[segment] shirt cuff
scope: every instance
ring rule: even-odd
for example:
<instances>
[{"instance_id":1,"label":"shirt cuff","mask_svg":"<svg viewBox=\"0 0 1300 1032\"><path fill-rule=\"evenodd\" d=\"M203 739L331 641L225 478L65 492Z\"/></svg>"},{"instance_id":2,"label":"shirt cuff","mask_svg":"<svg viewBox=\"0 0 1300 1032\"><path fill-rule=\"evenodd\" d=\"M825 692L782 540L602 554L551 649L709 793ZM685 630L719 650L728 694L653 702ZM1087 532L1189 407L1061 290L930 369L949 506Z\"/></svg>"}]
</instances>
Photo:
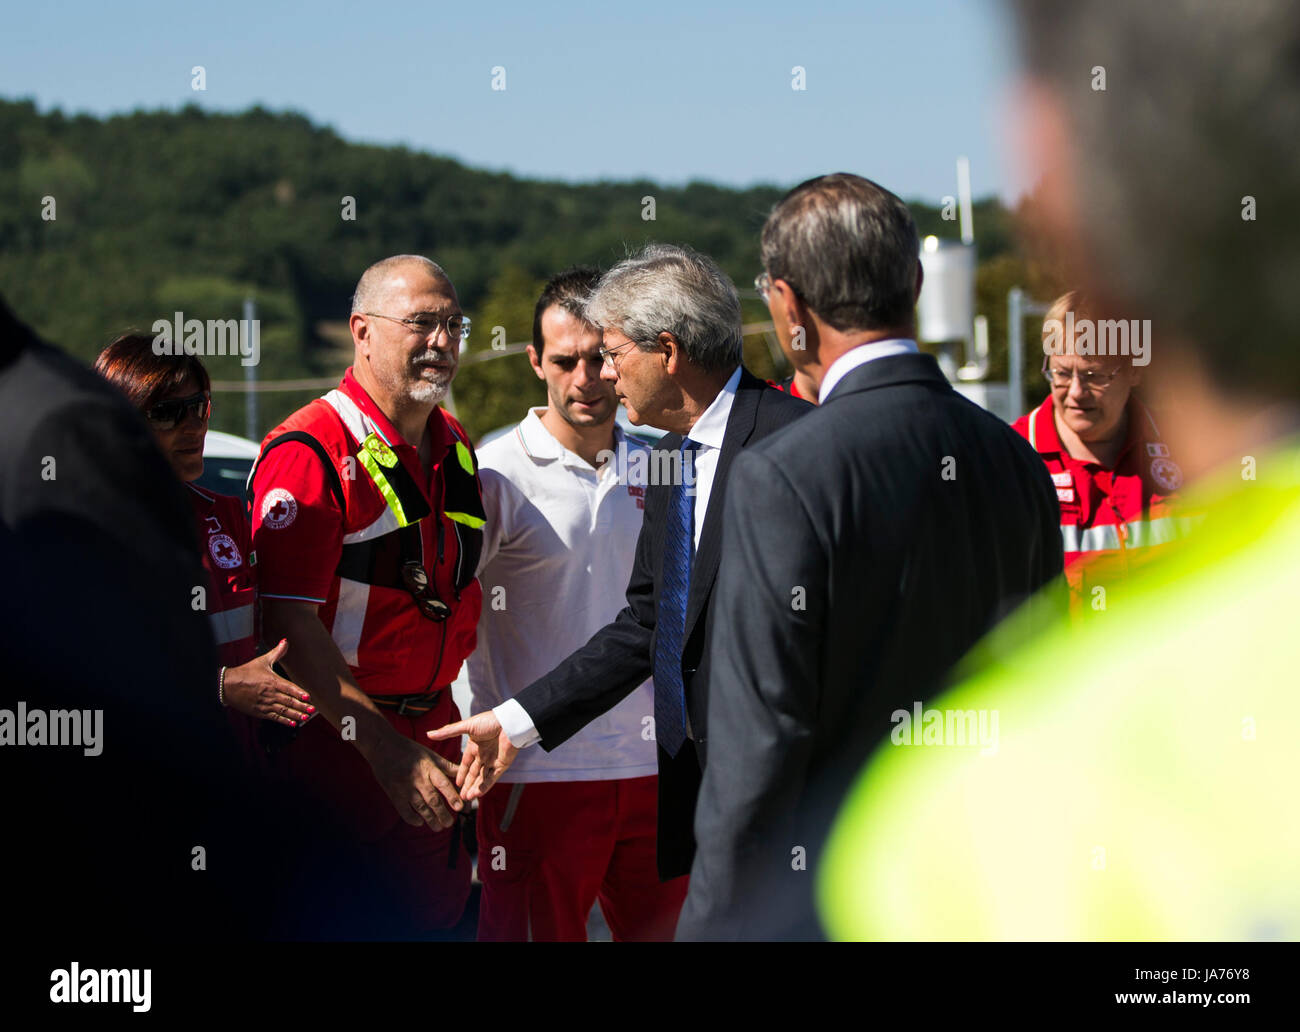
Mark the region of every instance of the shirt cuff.
<instances>
[{"instance_id":1,"label":"shirt cuff","mask_svg":"<svg viewBox=\"0 0 1300 1032\"><path fill-rule=\"evenodd\" d=\"M541 736L527 712L515 699L509 699L491 710L500 723L505 734L515 748L520 749L537 743Z\"/></svg>"}]
</instances>

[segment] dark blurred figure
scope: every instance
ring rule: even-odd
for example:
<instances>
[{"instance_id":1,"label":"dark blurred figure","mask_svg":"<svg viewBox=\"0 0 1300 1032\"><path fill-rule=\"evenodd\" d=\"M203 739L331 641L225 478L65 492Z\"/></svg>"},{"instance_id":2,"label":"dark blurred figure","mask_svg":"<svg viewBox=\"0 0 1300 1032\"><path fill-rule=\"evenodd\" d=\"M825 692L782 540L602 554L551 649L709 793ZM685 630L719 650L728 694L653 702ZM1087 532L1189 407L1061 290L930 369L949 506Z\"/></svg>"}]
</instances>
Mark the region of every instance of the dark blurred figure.
<instances>
[{"instance_id":1,"label":"dark blurred figure","mask_svg":"<svg viewBox=\"0 0 1300 1032\"><path fill-rule=\"evenodd\" d=\"M1016 4L1029 71L1024 136L1044 177L1041 194L1053 237L1074 268L1067 270L1108 318L1151 318L1160 367L1163 434L1187 477L1186 497L1208 514L1190 537L1126 582L1124 593L1080 631L1063 622L963 684L948 698L964 708L1001 710L1003 726L1017 728L991 757L970 750L882 747L851 796L830 845L819 894L823 920L836 937L1181 940L1297 939L1300 935L1300 823L1294 787L1300 780L1295 601L1300 575L1300 350L1295 346L1294 287L1300 280L1300 180L1295 171L1300 133L1300 7L1289 0L1247 0L1229 5L1177 0L1160 4L1023 0ZM1092 88L1104 62L1107 90Z\"/></svg>"},{"instance_id":2,"label":"dark blurred figure","mask_svg":"<svg viewBox=\"0 0 1300 1032\"><path fill-rule=\"evenodd\" d=\"M18 710L102 710L97 756L71 745L17 745L35 725L5 739L1 752L9 827L23 830L5 851L6 883L27 887L10 901L19 911L12 922L27 935L100 937L133 929L143 936L183 935L228 913L222 901L230 886L214 833L212 806L234 761L231 739L213 695L216 658L205 615L191 608L191 588L203 582L192 518L179 486L139 417L117 391L71 359L42 343L5 308L0 307L0 565L9 588L3 600L3 706L18 723ZM194 846L209 850L209 871L190 870Z\"/></svg>"},{"instance_id":3,"label":"dark blurred figure","mask_svg":"<svg viewBox=\"0 0 1300 1032\"><path fill-rule=\"evenodd\" d=\"M0 302L0 566L9 589L0 605L0 778L5 786L7 841L0 869L12 890L6 899L6 925L25 946L75 950L96 942L228 942L253 938L386 937L403 934L400 908L377 881L359 881L354 858L334 840L328 820L301 807L258 796L249 782L216 693L217 656L205 612L193 607L194 588L205 584L190 505L145 423L116 389L66 355L43 343ZM55 725L79 730L83 745L50 744Z\"/></svg>"}]
</instances>

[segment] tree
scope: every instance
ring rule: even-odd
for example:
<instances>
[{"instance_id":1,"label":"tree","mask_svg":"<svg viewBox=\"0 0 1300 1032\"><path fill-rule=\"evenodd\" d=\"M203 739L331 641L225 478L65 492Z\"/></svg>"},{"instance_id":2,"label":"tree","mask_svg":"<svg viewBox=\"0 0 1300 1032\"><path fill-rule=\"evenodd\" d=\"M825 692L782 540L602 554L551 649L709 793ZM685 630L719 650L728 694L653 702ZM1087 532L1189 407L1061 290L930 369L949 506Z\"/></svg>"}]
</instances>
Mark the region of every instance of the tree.
<instances>
[{"instance_id":1,"label":"tree","mask_svg":"<svg viewBox=\"0 0 1300 1032\"><path fill-rule=\"evenodd\" d=\"M477 440L490 430L517 422L525 416L527 407L546 404L545 384L537 378L525 353L513 353L501 358L493 346L510 345L531 341L533 310L545 282L514 264L505 266L489 285L484 300L472 314L471 334L462 358L462 366L454 384L454 402L457 415L473 439Z\"/></svg>"}]
</instances>

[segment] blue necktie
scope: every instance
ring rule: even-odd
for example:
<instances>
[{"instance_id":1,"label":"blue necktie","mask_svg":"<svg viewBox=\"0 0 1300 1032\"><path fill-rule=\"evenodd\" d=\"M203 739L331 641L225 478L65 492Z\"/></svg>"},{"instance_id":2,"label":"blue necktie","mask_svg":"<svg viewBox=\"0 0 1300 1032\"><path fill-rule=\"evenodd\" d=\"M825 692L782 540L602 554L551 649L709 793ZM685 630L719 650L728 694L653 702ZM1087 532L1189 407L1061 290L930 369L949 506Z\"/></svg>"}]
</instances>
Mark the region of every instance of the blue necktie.
<instances>
[{"instance_id":1,"label":"blue necktie","mask_svg":"<svg viewBox=\"0 0 1300 1032\"><path fill-rule=\"evenodd\" d=\"M654 662L654 710L656 737L659 744L670 756L675 756L686 739L686 707L682 665L687 605L689 596L691 565L694 552L694 501L695 497L694 452L699 443L685 437L680 447L682 477L675 478L668 508L664 542L663 575L657 615L657 632Z\"/></svg>"}]
</instances>

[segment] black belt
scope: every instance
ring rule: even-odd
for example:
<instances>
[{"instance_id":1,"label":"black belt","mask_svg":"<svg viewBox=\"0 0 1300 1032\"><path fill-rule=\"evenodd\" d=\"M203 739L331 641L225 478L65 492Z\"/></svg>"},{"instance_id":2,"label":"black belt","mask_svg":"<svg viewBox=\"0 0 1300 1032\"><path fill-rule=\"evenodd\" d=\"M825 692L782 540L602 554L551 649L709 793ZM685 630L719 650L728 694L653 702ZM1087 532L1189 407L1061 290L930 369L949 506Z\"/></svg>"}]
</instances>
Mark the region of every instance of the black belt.
<instances>
[{"instance_id":1,"label":"black belt","mask_svg":"<svg viewBox=\"0 0 1300 1032\"><path fill-rule=\"evenodd\" d=\"M437 704L443 693L444 689L438 689L431 692L400 695L369 696L372 702L383 708L396 710L399 715L421 716L432 710Z\"/></svg>"}]
</instances>

